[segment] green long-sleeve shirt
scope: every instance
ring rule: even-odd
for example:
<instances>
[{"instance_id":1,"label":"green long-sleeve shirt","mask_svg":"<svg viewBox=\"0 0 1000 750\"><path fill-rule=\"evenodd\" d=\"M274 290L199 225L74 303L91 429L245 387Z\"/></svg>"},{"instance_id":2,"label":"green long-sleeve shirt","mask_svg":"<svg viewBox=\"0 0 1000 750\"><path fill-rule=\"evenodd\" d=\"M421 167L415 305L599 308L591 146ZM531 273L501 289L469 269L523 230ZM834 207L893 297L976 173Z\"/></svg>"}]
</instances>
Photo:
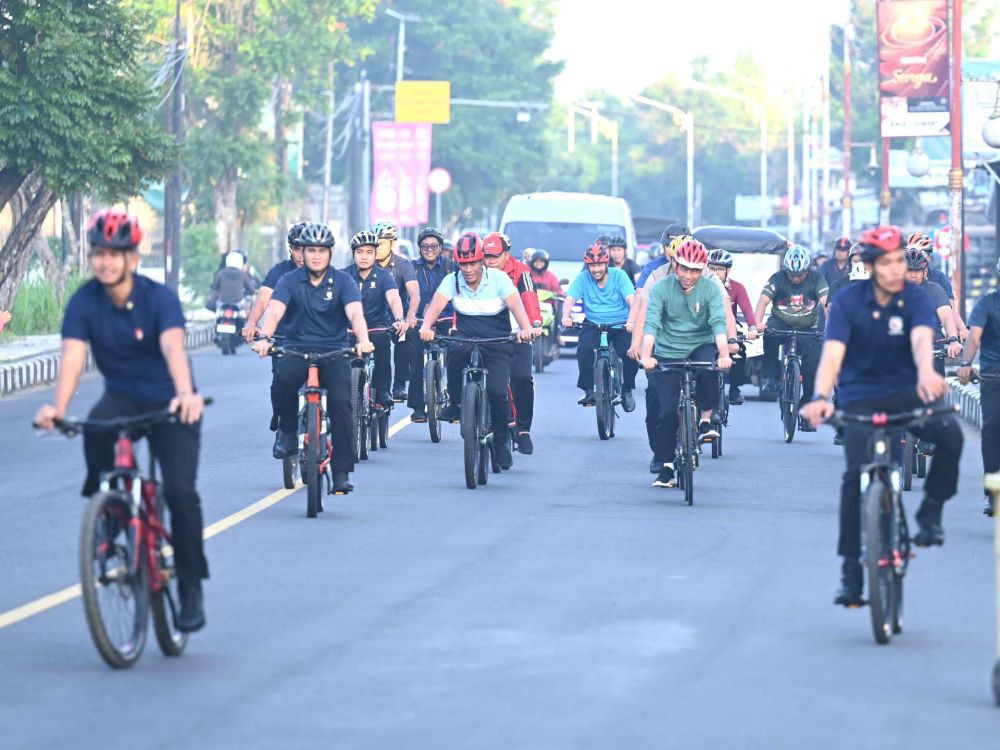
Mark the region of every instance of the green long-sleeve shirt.
<instances>
[{"instance_id":1,"label":"green long-sleeve shirt","mask_svg":"<svg viewBox=\"0 0 1000 750\"><path fill-rule=\"evenodd\" d=\"M716 335L726 335L726 321L723 297L718 285L702 276L688 294L684 292L676 276L671 275L656 283L650 291L644 333L655 337L654 356L666 359L685 359L698 346L714 342Z\"/></svg>"}]
</instances>

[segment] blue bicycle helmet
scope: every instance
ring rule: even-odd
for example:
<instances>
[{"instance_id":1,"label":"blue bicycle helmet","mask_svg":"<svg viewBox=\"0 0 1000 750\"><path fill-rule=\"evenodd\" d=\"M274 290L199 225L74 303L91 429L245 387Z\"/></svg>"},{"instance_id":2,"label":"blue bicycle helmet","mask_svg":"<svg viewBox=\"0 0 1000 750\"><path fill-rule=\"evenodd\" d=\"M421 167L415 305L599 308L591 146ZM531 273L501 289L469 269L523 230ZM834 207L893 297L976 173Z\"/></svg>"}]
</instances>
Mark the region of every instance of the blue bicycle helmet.
<instances>
[{"instance_id":1,"label":"blue bicycle helmet","mask_svg":"<svg viewBox=\"0 0 1000 750\"><path fill-rule=\"evenodd\" d=\"M783 268L790 273L795 274L807 273L811 265L811 255L808 249L799 245L792 245L786 252L783 262Z\"/></svg>"},{"instance_id":2,"label":"blue bicycle helmet","mask_svg":"<svg viewBox=\"0 0 1000 750\"><path fill-rule=\"evenodd\" d=\"M711 251L709 255L709 265L715 265L730 268L733 266L733 257L731 253L725 250L720 248Z\"/></svg>"}]
</instances>

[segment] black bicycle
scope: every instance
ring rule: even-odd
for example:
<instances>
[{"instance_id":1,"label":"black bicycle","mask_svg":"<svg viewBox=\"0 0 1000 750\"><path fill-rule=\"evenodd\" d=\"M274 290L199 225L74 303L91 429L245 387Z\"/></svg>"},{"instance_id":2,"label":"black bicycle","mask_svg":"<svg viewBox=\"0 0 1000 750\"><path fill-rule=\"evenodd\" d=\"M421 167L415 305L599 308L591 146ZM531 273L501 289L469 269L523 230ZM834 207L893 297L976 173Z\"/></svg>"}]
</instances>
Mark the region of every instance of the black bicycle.
<instances>
[{"instance_id":1,"label":"black bicycle","mask_svg":"<svg viewBox=\"0 0 1000 750\"><path fill-rule=\"evenodd\" d=\"M782 341L782 373L779 394L779 414L782 422L785 442L791 444L799 425L799 412L802 395L802 356L799 351L798 343L799 339L822 339L824 334L820 331L783 329L777 330L766 329L764 335Z\"/></svg>"},{"instance_id":2,"label":"black bicycle","mask_svg":"<svg viewBox=\"0 0 1000 750\"><path fill-rule=\"evenodd\" d=\"M609 333L614 330L621 330L626 323L598 324L585 321L571 327L575 329L594 328L599 332L599 340L594 352L594 371L593 376L597 426L598 435L602 441L615 437L616 406L621 403L623 384L623 363L609 340Z\"/></svg>"},{"instance_id":3,"label":"black bicycle","mask_svg":"<svg viewBox=\"0 0 1000 750\"><path fill-rule=\"evenodd\" d=\"M446 356L445 349L437 339L430 342L424 352L423 379L423 386L425 407L429 432L432 442L436 443L440 442L442 435L440 417L441 411L447 403L446 376ZM453 317L439 319L435 325L453 322Z\"/></svg>"},{"instance_id":4,"label":"black bicycle","mask_svg":"<svg viewBox=\"0 0 1000 750\"><path fill-rule=\"evenodd\" d=\"M460 428L464 449L464 465L466 485L469 489L475 489L478 485L487 483L490 469L499 470L494 454L492 417L487 394L487 382L488 372L484 364L481 345L507 343L516 339L511 335L494 338L473 338L439 335L435 339L448 344L462 344L471 345L469 364L463 369L462 378L461 413Z\"/></svg>"},{"instance_id":5,"label":"black bicycle","mask_svg":"<svg viewBox=\"0 0 1000 750\"><path fill-rule=\"evenodd\" d=\"M712 459L720 458L723 453L723 440L724 428L728 426L728 420L730 404L725 379L725 374L720 370L719 375L719 383L718 402L713 414L713 422L717 428L719 435L714 438L705 438L702 442L710 442L712 447ZM738 352L730 356L734 359L745 356L744 338L741 333L737 338Z\"/></svg>"},{"instance_id":6,"label":"black bicycle","mask_svg":"<svg viewBox=\"0 0 1000 750\"><path fill-rule=\"evenodd\" d=\"M373 395L374 355L370 353L352 358L351 367L352 449L355 461L367 460L371 452L388 447L390 415L394 404L383 404ZM379 333L392 330L392 327L369 329L369 333Z\"/></svg>"},{"instance_id":7,"label":"black bicycle","mask_svg":"<svg viewBox=\"0 0 1000 750\"><path fill-rule=\"evenodd\" d=\"M861 469L863 555L868 577L868 600L874 637L878 644L889 644L892 635L902 633L903 582L911 556L911 542L903 505L899 458L892 446L897 442L893 437L894 430L919 427L935 416L957 412L957 406L943 409L920 408L895 414L880 413L860 415L837 411L830 421L835 425L858 425L872 432L869 442L870 462Z\"/></svg>"},{"instance_id":8,"label":"black bicycle","mask_svg":"<svg viewBox=\"0 0 1000 750\"><path fill-rule=\"evenodd\" d=\"M697 405L695 401L695 387L694 372L699 369L716 370L716 363L709 361L698 361L686 359L682 361L658 364L656 370L660 372L681 372L681 388L678 408L679 412L679 424L675 450L675 470L679 487L684 490L685 500L688 505L693 505L694 497L694 471L698 467L701 443L698 431L699 417Z\"/></svg>"}]
</instances>

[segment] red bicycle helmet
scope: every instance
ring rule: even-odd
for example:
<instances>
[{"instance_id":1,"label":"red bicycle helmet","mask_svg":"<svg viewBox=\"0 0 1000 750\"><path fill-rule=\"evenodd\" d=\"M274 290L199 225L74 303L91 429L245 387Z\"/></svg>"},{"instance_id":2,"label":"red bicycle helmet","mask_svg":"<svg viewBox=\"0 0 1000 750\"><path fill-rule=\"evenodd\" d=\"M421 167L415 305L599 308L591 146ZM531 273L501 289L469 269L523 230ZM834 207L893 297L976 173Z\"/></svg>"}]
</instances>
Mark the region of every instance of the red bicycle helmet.
<instances>
[{"instance_id":1,"label":"red bicycle helmet","mask_svg":"<svg viewBox=\"0 0 1000 750\"><path fill-rule=\"evenodd\" d=\"M597 243L588 248L583 257L584 264L597 264L604 263L606 264L610 262L610 254L607 248L602 244Z\"/></svg>"},{"instance_id":2,"label":"red bicycle helmet","mask_svg":"<svg viewBox=\"0 0 1000 750\"><path fill-rule=\"evenodd\" d=\"M510 251L511 245L509 238L505 234L498 232L492 232L483 237L483 251L485 255L495 257Z\"/></svg>"},{"instance_id":3,"label":"red bicycle helmet","mask_svg":"<svg viewBox=\"0 0 1000 750\"><path fill-rule=\"evenodd\" d=\"M482 238L478 234L470 232L462 235L455 245L454 252L454 258L457 263L462 264L475 262L484 260L484 246Z\"/></svg>"},{"instance_id":4,"label":"red bicycle helmet","mask_svg":"<svg viewBox=\"0 0 1000 750\"><path fill-rule=\"evenodd\" d=\"M129 212L118 209L103 209L94 214L88 225L87 234L87 240L90 246L129 251L136 250L142 238L142 231L137 218Z\"/></svg>"},{"instance_id":5,"label":"red bicycle helmet","mask_svg":"<svg viewBox=\"0 0 1000 750\"><path fill-rule=\"evenodd\" d=\"M845 236L841 237L835 241L833 247L834 251L843 250L849 250L852 245L851 239Z\"/></svg>"},{"instance_id":6,"label":"red bicycle helmet","mask_svg":"<svg viewBox=\"0 0 1000 750\"><path fill-rule=\"evenodd\" d=\"M901 245L901 233L897 226L879 226L864 231L859 240L863 244L872 245L886 252L894 250L900 249Z\"/></svg>"},{"instance_id":7,"label":"red bicycle helmet","mask_svg":"<svg viewBox=\"0 0 1000 750\"><path fill-rule=\"evenodd\" d=\"M691 239L682 243L677 249L675 259L678 264L687 268L698 270L702 269L707 265L708 259L707 251L702 243L693 239Z\"/></svg>"}]
</instances>

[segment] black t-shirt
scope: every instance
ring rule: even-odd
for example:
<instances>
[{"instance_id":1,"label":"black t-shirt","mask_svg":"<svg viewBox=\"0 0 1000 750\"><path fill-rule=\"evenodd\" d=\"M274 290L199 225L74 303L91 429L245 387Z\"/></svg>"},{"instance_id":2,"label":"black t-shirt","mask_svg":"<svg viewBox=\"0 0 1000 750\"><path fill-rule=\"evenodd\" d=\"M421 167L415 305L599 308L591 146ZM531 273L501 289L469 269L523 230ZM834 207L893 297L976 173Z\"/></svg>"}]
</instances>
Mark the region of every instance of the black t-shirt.
<instances>
[{"instance_id":1,"label":"black t-shirt","mask_svg":"<svg viewBox=\"0 0 1000 750\"><path fill-rule=\"evenodd\" d=\"M281 277L271 298L286 305L284 319L288 321L286 332L288 346L303 347L320 351L344 348L348 345L348 330L349 322L344 307L351 302L361 302L361 294L351 278L343 272L330 268L319 285L315 286L310 281L308 270L304 267Z\"/></svg>"},{"instance_id":2,"label":"black t-shirt","mask_svg":"<svg viewBox=\"0 0 1000 750\"><path fill-rule=\"evenodd\" d=\"M390 263L384 269L392 274L394 280L399 291L405 316L409 303L409 295L405 282L417 280L413 265L409 260L399 255L393 254Z\"/></svg>"},{"instance_id":3,"label":"black t-shirt","mask_svg":"<svg viewBox=\"0 0 1000 750\"><path fill-rule=\"evenodd\" d=\"M782 270L772 275L762 291L772 302L772 315L791 328L800 329L814 328L818 325L821 306L819 302L820 297L827 295L829 291L827 282L817 270L811 269L801 284L794 284L790 281L786 272Z\"/></svg>"},{"instance_id":4,"label":"black t-shirt","mask_svg":"<svg viewBox=\"0 0 1000 750\"><path fill-rule=\"evenodd\" d=\"M354 281L361 295L364 317L369 328L379 328L388 327L392 321L391 311L385 296L391 290L396 290L397 286L390 272L375 264L367 278L362 278L361 273L355 265L343 269Z\"/></svg>"}]
</instances>

